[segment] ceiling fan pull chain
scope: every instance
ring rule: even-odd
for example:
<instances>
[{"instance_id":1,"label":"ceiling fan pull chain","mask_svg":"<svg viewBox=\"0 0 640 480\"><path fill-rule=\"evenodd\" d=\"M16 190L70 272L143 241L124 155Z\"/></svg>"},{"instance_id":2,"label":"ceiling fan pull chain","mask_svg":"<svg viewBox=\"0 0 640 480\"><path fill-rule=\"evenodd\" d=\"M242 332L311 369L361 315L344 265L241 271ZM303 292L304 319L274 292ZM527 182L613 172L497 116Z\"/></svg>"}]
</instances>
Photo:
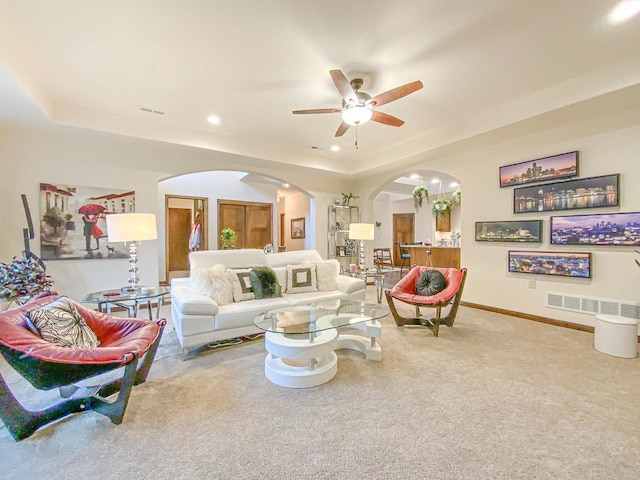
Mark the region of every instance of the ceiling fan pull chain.
<instances>
[{"instance_id":1,"label":"ceiling fan pull chain","mask_svg":"<svg viewBox=\"0 0 640 480\"><path fill-rule=\"evenodd\" d=\"M358 149L358 125L356 125L355 128L356 137L355 140L355 147L357 151Z\"/></svg>"}]
</instances>

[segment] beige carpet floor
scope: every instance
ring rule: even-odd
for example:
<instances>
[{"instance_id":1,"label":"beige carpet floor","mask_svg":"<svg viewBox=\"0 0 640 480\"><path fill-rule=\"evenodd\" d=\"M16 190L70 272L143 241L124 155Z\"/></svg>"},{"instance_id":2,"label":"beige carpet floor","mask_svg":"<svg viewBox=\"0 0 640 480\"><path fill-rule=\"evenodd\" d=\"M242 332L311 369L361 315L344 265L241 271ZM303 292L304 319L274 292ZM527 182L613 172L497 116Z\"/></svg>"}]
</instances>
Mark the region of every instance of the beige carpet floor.
<instances>
[{"instance_id":1,"label":"beige carpet floor","mask_svg":"<svg viewBox=\"0 0 640 480\"><path fill-rule=\"evenodd\" d=\"M366 361L358 352L338 351L338 374L328 384L300 391L278 387L264 378L263 366L265 354L263 341L202 353L185 361L179 352L174 331L167 332L148 381L135 388L123 423L117 426L94 412L73 415L42 429L23 442L14 442L6 430L0 427L0 479L78 478L123 479L537 479L636 479L640 477L640 368L639 359L618 359L593 350L593 335L468 308L461 308L454 328L443 328L438 339L422 328L397 328L390 316L383 320L383 362ZM2 360L0 370L29 402L41 393L28 387Z\"/></svg>"}]
</instances>

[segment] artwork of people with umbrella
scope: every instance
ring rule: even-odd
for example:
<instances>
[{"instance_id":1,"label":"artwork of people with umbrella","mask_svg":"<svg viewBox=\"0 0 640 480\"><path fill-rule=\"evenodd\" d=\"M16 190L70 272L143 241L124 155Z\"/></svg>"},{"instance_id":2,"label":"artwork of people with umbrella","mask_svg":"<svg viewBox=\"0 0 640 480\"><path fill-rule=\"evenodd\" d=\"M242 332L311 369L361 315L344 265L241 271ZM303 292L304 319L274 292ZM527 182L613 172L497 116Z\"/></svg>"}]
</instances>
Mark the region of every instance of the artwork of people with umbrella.
<instances>
[{"instance_id":1,"label":"artwork of people with umbrella","mask_svg":"<svg viewBox=\"0 0 640 480\"><path fill-rule=\"evenodd\" d=\"M105 217L111 214L122 213L131 213L135 211L135 192L122 190L40 183L41 238L41 256L43 260L128 258L128 251L123 243L109 244Z\"/></svg>"}]
</instances>

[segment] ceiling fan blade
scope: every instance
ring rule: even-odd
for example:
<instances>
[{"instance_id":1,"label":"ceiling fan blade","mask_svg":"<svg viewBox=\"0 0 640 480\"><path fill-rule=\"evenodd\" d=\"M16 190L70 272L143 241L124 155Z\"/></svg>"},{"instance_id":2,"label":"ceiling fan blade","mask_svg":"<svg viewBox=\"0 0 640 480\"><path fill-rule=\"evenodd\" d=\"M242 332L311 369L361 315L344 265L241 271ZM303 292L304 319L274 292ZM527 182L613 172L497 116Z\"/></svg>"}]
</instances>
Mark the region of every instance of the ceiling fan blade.
<instances>
[{"instance_id":1,"label":"ceiling fan blade","mask_svg":"<svg viewBox=\"0 0 640 480\"><path fill-rule=\"evenodd\" d=\"M335 137L339 137L343 135L350 127L350 125L343 121L336 132Z\"/></svg>"},{"instance_id":2,"label":"ceiling fan blade","mask_svg":"<svg viewBox=\"0 0 640 480\"><path fill-rule=\"evenodd\" d=\"M340 108L326 108L324 109L318 109L296 110L291 112L294 114L312 114L333 113L337 113L342 111L342 109Z\"/></svg>"},{"instance_id":3,"label":"ceiling fan blade","mask_svg":"<svg viewBox=\"0 0 640 480\"><path fill-rule=\"evenodd\" d=\"M388 125L398 127L402 126L405 122L393 116L384 113L379 111L374 110L372 116L371 120Z\"/></svg>"},{"instance_id":4,"label":"ceiling fan blade","mask_svg":"<svg viewBox=\"0 0 640 480\"><path fill-rule=\"evenodd\" d=\"M401 98L423 88L423 85L421 81L415 81L402 86L401 86L375 96L369 101L377 107L391 102Z\"/></svg>"},{"instance_id":5,"label":"ceiling fan blade","mask_svg":"<svg viewBox=\"0 0 640 480\"><path fill-rule=\"evenodd\" d=\"M345 76L340 70L330 70L330 74L337 89L341 95L343 99L347 102L351 101L355 102L359 101L349 81Z\"/></svg>"}]
</instances>

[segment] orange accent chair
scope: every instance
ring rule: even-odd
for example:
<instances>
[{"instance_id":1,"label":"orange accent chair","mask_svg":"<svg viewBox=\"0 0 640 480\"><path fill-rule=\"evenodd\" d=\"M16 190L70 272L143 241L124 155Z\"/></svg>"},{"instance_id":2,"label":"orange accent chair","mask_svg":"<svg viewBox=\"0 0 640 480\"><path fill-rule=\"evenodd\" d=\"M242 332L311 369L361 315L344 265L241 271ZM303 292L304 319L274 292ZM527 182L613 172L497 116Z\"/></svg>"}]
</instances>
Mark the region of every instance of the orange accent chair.
<instances>
[{"instance_id":1,"label":"orange accent chair","mask_svg":"<svg viewBox=\"0 0 640 480\"><path fill-rule=\"evenodd\" d=\"M387 301L397 326L420 326L427 327L437 338L440 324L444 324L449 327L453 326L462 294L466 277L467 269L445 268L437 268L421 266L415 266L390 290L385 290ZM446 285L445 289L435 295L429 296L418 295L415 290L416 284L421 274L428 270L437 270L445 276ZM404 317L398 311L393 301L400 301L415 306L415 317ZM427 308L436 308L435 318L421 314L420 307ZM442 308L451 305L449 312L446 316L442 318Z\"/></svg>"}]
</instances>

